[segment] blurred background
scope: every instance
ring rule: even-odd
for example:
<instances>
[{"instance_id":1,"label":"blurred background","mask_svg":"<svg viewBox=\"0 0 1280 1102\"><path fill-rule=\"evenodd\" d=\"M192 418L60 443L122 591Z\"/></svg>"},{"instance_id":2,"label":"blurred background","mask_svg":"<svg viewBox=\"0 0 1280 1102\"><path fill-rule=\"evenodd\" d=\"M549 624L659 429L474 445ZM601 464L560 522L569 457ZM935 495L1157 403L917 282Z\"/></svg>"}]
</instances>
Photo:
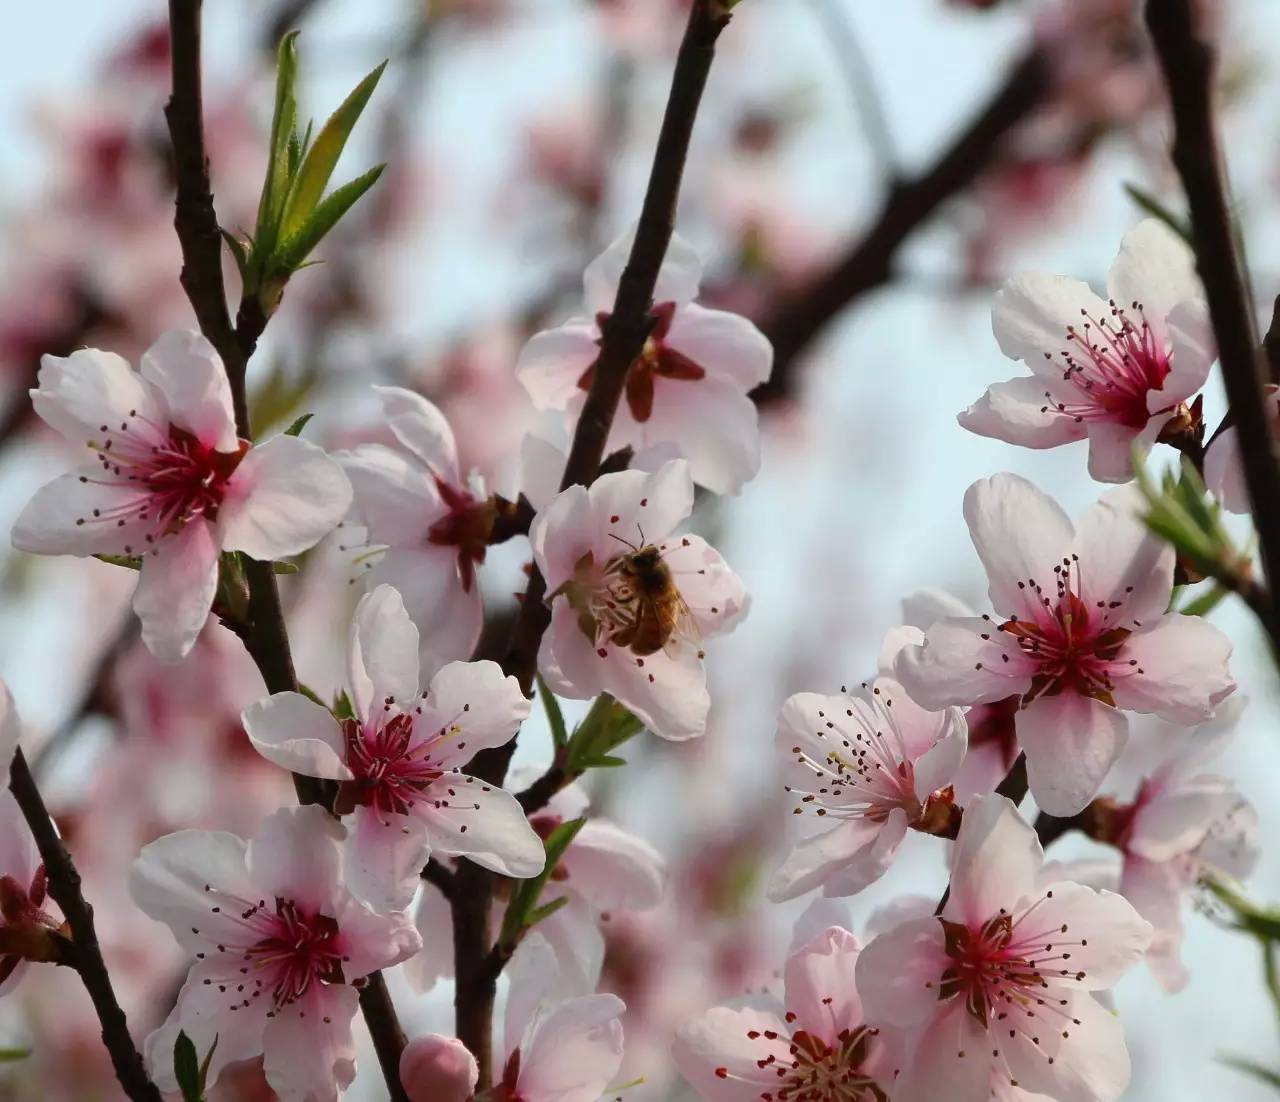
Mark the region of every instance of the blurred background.
<instances>
[{"instance_id":1,"label":"blurred background","mask_svg":"<svg viewBox=\"0 0 1280 1102\"><path fill-rule=\"evenodd\" d=\"M772 983L803 905L773 906L762 893L792 826L773 751L774 716L787 694L863 681L908 592L930 585L984 606L983 576L960 517L961 496L972 480L1006 468L1027 475L1076 512L1097 497L1080 445L1037 454L964 433L954 419L990 382L1015 374L990 337L990 296L1005 276L1031 267L1102 283L1123 232L1141 217L1126 183L1177 207L1160 85L1131 1L744 0L722 42L693 142L678 226L705 258L704 301L750 315L779 347L777 376L761 397L764 469L738 498L704 501L694 521L744 577L755 601L748 620L709 650L713 719L706 739L678 746L643 736L626 746L627 768L592 780L593 807L656 844L671 865L668 900L656 911L607 916L602 985L627 1001L627 1100L690 1098L667 1057L672 1029L710 1004ZM383 56L391 63L337 176L386 160L387 174L291 285L251 371L257 425L281 425L314 410L306 435L333 448L382 437L370 382L414 386L447 411L464 460L500 492L515 492L520 438L538 422L512 370L523 340L577 310L582 268L637 215L683 19L682 0L208 1L206 5L206 122L217 208L224 227L251 227L261 181L276 39L299 25L305 110L321 117ZM93 344L134 358L165 328L193 323L179 286L164 119L169 70L163 5L151 0L16 6L0 39L0 528L7 528L34 488L70 463L67 448L32 417L26 396L40 354ZM188 826L240 830L291 795L287 779L249 750L236 718L262 687L234 638L212 623L185 664L161 668L138 646L126 611L133 575L100 562L23 557L0 551L0 674L12 685L46 794L74 848L135 1031L161 1021L183 976L176 946L130 904L123 882L136 849L158 834ZM1169 997L1139 968L1116 991L1134 1061L1134 1102L1267 1098L1275 1092L1221 1063L1226 1054L1278 1066L1277 1025L1255 944L1196 914L1187 919L1188 988ZM1263 0L1205 1L1223 46L1226 146L1262 318L1280 284L1280 6ZM80 1101L118 1098L83 990L48 968L0 1000L0 1047L33 1050L0 1070L0 1098ZM1236 640L1235 674L1250 702L1223 767L1260 810L1264 851L1250 894L1267 901L1280 895L1280 810L1266 795L1280 780L1276 679L1252 619L1228 602L1212 616ZM339 686L345 624L358 593L339 533L284 588L301 678L324 694ZM889 876L846 908L855 931L877 905L901 893L939 894L946 881L940 841L913 835ZM501 627L529 552L521 539L492 550L483 576L491 618ZM419 995L398 975L392 985L409 1032L451 1030L450 982ZM1125 798L1171 732L1140 721L1113 790ZM551 744L537 716L521 737L518 763L546 761ZM214 1097L271 1098L251 1068ZM352 1098L381 1098L376 1062L367 1055ZM1068 837L1050 855L1089 856L1091 843ZM1211 426L1224 409L1216 377L1205 400Z\"/></svg>"}]
</instances>

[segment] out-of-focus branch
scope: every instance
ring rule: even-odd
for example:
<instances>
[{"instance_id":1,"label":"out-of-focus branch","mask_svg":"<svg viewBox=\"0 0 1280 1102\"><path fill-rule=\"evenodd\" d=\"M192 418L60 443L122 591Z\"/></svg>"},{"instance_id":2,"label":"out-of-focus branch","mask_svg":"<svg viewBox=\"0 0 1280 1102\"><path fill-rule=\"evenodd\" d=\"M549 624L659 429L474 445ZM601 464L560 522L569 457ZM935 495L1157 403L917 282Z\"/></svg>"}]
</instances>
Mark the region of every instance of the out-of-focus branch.
<instances>
[{"instance_id":1,"label":"out-of-focus branch","mask_svg":"<svg viewBox=\"0 0 1280 1102\"><path fill-rule=\"evenodd\" d=\"M101 1028L103 1042L109 1053L116 1076L127 1096L134 1102L162 1102L162 1095L146 1073L143 1060L130 1035L125 1014L115 995L97 938L92 908L82 894L80 876L49 815L22 750L18 748L10 769L10 789L35 839L47 877L49 894L61 909L71 935L69 962L79 975L93 1003Z\"/></svg>"},{"instance_id":2,"label":"out-of-focus branch","mask_svg":"<svg viewBox=\"0 0 1280 1102\"><path fill-rule=\"evenodd\" d=\"M1280 582L1280 479L1263 386L1263 375L1246 282L1233 231L1223 159L1214 117L1215 52L1198 25L1191 0L1148 0L1144 14L1168 88L1174 123L1171 157L1187 195L1194 250L1212 321L1232 420L1239 435L1241 460L1250 499L1269 596L1262 619L1274 646L1280 648L1280 619L1277 615L1274 593Z\"/></svg>"},{"instance_id":3,"label":"out-of-focus branch","mask_svg":"<svg viewBox=\"0 0 1280 1102\"><path fill-rule=\"evenodd\" d=\"M753 392L753 398L762 403L784 397L794 390L798 357L815 337L852 301L892 279L895 256L906 240L935 214L942 204L971 185L992 162L1009 132L1041 105L1050 88L1049 63L1039 49L1032 49L1014 66L1003 85L926 172L890 187L877 219L836 265L783 300L772 316L763 320L762 328L774 347L774 367L771 379Z\"/></svg>"},{"instance_id":4,"label":"out-of-focus branch","mask_svg":"<svg viewBox=\"0 0 1280 1102\"><path fill-rule=\"evenodd\" d=\"M177 187L175 226L183 254L182 281L203 333L223 359L231 389L238 435L252 440L246 393L246 366L267 321L257 301L242 302L234 327L231 321L222 274L222 241L213 204L203 130L200 48L201 0L169 0L172 46L173 92L165 111L173 147ZM272 565L245 557L244 570L249 592L248 623L228 624L239 635L258 668L270 694L298 689L282 607ZM360 1003L393 1102L408 1102L399 1077L399 1059L406 1042L381 973L369 974L359 992ZM325 788L319 780L294 774L294 784L300 802L325 804Z\"/></svg>"},{"instance_id":5,"label":"out-of-focus branch","mask_svg":"<svg viewBox=\"0 0 1280 1102\"><path fill-rule=\"evenodd\" d=\"M631 253L622 274L612 312L602 325L601 351L572 443L560 487L590 483L597 477L628 371L655 324L650 312L658 274L674 230L676 207L691 135L719 35L729 21L728 9L718 0L694 0L677 57L672 83ZM488 927L492 896L492 878L484 870L464 860L458 869L453 907L457 1035L475 1056L480 1068L479 1090L488 1087L493 1065L492 1024L497 973L491 961L492 938ZM502 668L517 678L526 695L531 694L539 644L549 622L544 579L535 566L518 612ZM505 747L480 753L468 768L489 783L502 784L514 747L514 740Z\"/></svg>"},{"instance_id":6,"label":"out-of-focus branch","mask_svg":"<svg viewBox=\"0 0 1280 1102\"><path fill-rule=\"evenodd\" d=\"M1273 305L1272 317L1266 334L1263 339L1263 352L1266 358L1270 382L1274 384L1280 384L1280 295L1278 295Z\"/></svg>"}]
</instances>

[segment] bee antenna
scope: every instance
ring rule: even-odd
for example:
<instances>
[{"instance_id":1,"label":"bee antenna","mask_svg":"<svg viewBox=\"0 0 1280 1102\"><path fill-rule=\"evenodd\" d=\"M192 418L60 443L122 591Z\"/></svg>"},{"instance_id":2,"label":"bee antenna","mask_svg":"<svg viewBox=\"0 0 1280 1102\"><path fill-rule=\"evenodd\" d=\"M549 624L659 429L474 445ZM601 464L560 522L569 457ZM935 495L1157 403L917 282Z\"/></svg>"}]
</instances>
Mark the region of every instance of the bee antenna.
<instances>
[{"instance_id":1,"label":"bee antenna","mask_svg":"<svg viewBox=\"0 0 1280 1102\"><path fill-rule=\"evenodd\" d=\"M647 541L642 528L637 521L637 528L639 535L639 546L643 547L647 545Z\"/></svg>"},{"instance_id":2,"label":"bee antenna","mask_svg":"<svg viewBox=\"0 0 1280 1102\"><path fill-rule=\"evenodd\" d=\"M638 551L639 547L622 537L609 531L608 536L617 540L633 551Z\"/></svg>"}]
</instances>

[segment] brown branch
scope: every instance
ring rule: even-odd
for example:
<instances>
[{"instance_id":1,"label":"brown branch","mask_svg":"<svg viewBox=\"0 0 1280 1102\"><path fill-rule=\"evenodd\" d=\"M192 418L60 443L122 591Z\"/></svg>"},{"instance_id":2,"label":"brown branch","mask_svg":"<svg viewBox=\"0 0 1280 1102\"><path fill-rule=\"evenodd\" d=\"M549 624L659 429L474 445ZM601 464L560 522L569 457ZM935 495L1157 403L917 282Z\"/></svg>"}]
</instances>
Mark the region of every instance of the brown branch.
<instances>
[{"instance_id":1,"label":"brown branch","mask_svg":"<svg viewBox=\"0 0 1280 1102\"><path fill-rule=\"evenodd\" d=\"M1269 379L1271 383L1276 384L1280 383L1280 294L1274 300L1272 316L1267 332L1263 339L1263 353L1267 362Z\"/></svg>"},{"instance_id":2,"label":"brown branch","mask_svg":"<svg viewBox=\"0 0 1280 1102\"><path fill-rule=\"evenodd\" d=\"M889 188L878 218L835 266L785 299L761 327L775 349L772 377L752 394L760 404L784 397L794 391L798 358L811 341L854 300L891 280L896 253L912 234L929 220L946 201L969 187L995 159L1008 133L1042 104L1050 89L1049 64L1040 50L1032 49L1014 66L1003 85L925 173Z\"/></svg>"},{"instance_id":3,"label":"brown branch","mask_svg":"<svg viewBox=\"0 0 1280 1102\"><path fill-rule=\"evenodd\" d=\"M576 427L560 488L591 484L598 474L629 367L641 351L654 323L650 311L658 274L673 233L678 196L693 127L720 33L729 22L728 10L717 0L694 0L678 54L669 95L633 245L619 283L613 309L602 325L601 348L590 387ZM480 1068L479 1090L489 1087L493 1063L492 1024L497 973L491 962L492 939L488 926L493 890L491 874L464 860L456 873L453 918L456 984L456 1034L474 1055ZM535 566L525 592L502 665L506 673L516 676L525 694L531 696L539 645L550 620L544 579ZM468 770L490 783L501 784L515 748L515 740L505 746L476 755Z\"/></svg>"},{"instance_id":4,"label":"brown branch","mask_svg":"<svg viewBox=\"0 0 1280 1102\"><path fill-rule=\"evenodd\" d=\"M1197 268L1206 293L1232 419L1239 435L1240 453L1269 595L1280 585L1280 478L1263 385L1263 373L1245 276L1236 248L1223 160L1214 115L1215 52L1198 25L1191 0L1148 0L1145 15L1169 93L1174 125L1171 156L1187 196ZM1262 620L1274 646L1280 647L1280 624L1273 595L1267 602Z\"/></svg>"},{"instance_id":5,"label":"brown branch","mask_svg":"<svg viewBox=\"0 0 1280 1102\"><path fill-rule=\"evenodd\" d=\"M173 90L165 111L173 147L176 183L175 226L183 254L182 283L203 332L223 360L232 393L237 432L244 439L252 439L247 400L246 367L267 321L257 300L242 300L234 326L230 320L222 271L222 241L212 197L203 128L200 46L201 0L170 0ZM243 556L248 593L248 622L228 624L236 631L257 666L270 694L298 690L286 625L272 565ZM380 972L367 975L360 991L360 1003L393 1102L408 1102L397 1068L406 1040ZM319 779L292 775L299 802L329 805L326 787Z\"/></svg>"},{"instance_id":6,"label":"brown branch","mask_svg":"<svg viewBox=\"0 0 1280 1102\"><path fill-rule=\"evenodd\" d=\"M17 749L10 770L10 789L35 839L48 880L48 891L61 910L71 934L70 963L80 976L94 1006L101 1028L102 1040L109 1053L115 1074L125 1093L133 1102L162 1102L162 1095L146 1073L144 1062L130 1035L125 1014L117 999L98 943L92 908L82 894L80 876L50 817L22 751Z\"/></svg>"},{"instance_id":7,"label":"brown branch","mask_svg":"<svg viewBox=\"0 0 1280 1102\"><path fill-rule=\"evenodd\" d=\"M453 901L456 889L456 876L451 870L434 858L430 858L421 873L421 878L436 888L446 900Z\"/></svg>"}]
</instances>

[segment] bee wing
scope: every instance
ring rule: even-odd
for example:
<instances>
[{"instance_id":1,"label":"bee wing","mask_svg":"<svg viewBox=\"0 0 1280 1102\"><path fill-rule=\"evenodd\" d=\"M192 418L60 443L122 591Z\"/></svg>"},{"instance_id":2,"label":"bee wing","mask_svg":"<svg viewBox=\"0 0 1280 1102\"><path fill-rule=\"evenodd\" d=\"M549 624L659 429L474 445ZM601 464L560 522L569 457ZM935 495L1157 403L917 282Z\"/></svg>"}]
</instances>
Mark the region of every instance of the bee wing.
<instances>
[{"instance_id":1,"label":"bee wing","mask_svg":"<svg viewBox=\"0 0 1280 1102\"><path fill-rule=\"evenodd\" d=\"M674 652L681 646L692 644L701 652L702 648L702 636L695 619L688 605L678 590L673 587L667 602L668 613L671 620L672 628L662 649L670 657L674 657Z\"/></svg>"}]
</instances>

